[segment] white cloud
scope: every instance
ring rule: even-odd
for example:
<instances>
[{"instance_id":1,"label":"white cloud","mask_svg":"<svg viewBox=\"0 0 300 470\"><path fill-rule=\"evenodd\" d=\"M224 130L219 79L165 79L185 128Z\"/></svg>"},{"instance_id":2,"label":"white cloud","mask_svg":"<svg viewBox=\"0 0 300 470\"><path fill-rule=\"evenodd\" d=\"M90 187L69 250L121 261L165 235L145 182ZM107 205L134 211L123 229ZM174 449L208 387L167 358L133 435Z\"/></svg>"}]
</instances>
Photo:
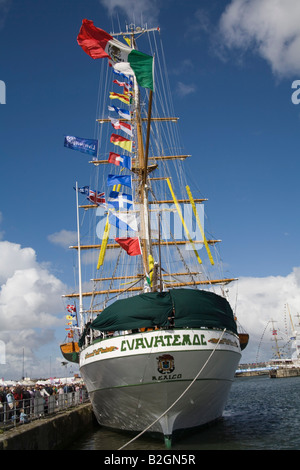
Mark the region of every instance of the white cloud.
<instances>
[{"instance_id":1,"label":"white cloud","mask_svg":"<svg viewBox=\"0 0 300 470\"><path fill-rule=\"evenodd\" d=\"M159 11L160 10L159 6L160 4L158 0L151 0L153 1L145 0L100 0L100 2L103 6L107 8L110 15L114 14L117 10L121 10L126 15L130 22L134 22L138 26L142 26L141 21L147 23L149 27L158 25L154 24L157 20Z\"/></svg>"},{"instance_id":2,"label":"white cloud","mask_svg":"<svg viewBox=\"0 0 300 470\"><path fill-rule=\"evenodd\" d=\"M11 277L2 285L0 293L0 324L1 330L15 329L19 329L31 327L48 327L57 324L57 320L54 314L57 314L59 294L62 294L62 283L45 269L40 267L34 267L27 269L17 269Z\"/></svg>"},{"instance_id":3,"label":"white cloud","mask_svg":"<svg viewBox=\"0 0 300 470\"><path fill-rule=\"evenodd\" d=\"M52 243L56 244L64 248L68 248L71 245L73 245L77 243L77 232L75 231L70 231L62 229L61 231L53 233L48 236L48 240Z\"/></svg>"},{"instance_id":4,"label":"white cloud","mask_svg":"<svg viewBox=\"0 0 300 470\"><path fill-rule=\"evenodd\" d=\"M14 380L20 379L23 375L38 378L49 376L49 353L45 358L40 356L40 352L43 347L51 347L55 339L54 330L52 329L36 330L31 328L18 331L17 336L15 331L5 331L5 358L4 365L1 365L1 377ZM55 360L53 360L53 364L55 364Z\"/></svg>"},{"instance_id":5,"label":"white cloud","mask_svg":"<svg viewBox=\"0 0 300 470\"><path fill-rule=\"evenodd\" d=\"M299 53L300 43L300 2L296 0L232 0L227 7L220 20L220 33L223 46L228 49L238 49L244 51L251 51L258 54L269 63L274 74L280 77L287 77L292 76L300 72L300 57Z\"/></svg>"},{"instance_id":6,"label":"white cloud","mask_svg":"<svg viewBox=\"0 0 300 470\"><path fill-rule=\"evenodd\" d=\"M31 248L21 248L21 246L17 244L6 241L1 241L0 244L0 283L6 282L14 273L18 269L23 270L31 267L36 265L36 258L34 250Z\"/></svg>"},{"instance_id":7,"label":"white cloud","mask_svg":"<svg viewBox=\"0 0 300 470\"><path fill-rule=\"evenodd\" d=\"M4 237L5 232L4 231L0 231L0 239L1 241ZM0 212L0 224L2 223L3 219L3 215L1 211Z\"/></svg>"},{"instance_id":8,"label":"white cloud","mask_svg":"<svg viewBox=\"0 0 300 470\"><path fill-rule=\"evenodd\" d=\"M7 15L8 15L10 8L12 4L12 0L0 0L0 29L2 29L4 27Z\"/></svg>"},{"instance_id":9,"label":"white cloud","mask_svg":"<svg viewBox=\"0 0 300 470\"><path fill-rule=\"evenodd\" d=\"M299 312L300 300L300 267L295 267L291 273L286 276L270 276L262 278L241 278L238 282L237 288L238 292L237 301L237 314L238 320L250 336L250 341L248 347L244 350L242 362L255 362L257 355L259 360L266 360L271 359L272 354L271 329L271 320L276 321L275 326L284 333L289 333L289 319L284 305L288 304L295 327L296 323L295 315ZM230 302L233 307L235 300L234 287L231 293L232 298ZM263 340L262 344L259 343Z\"/></svg>"},{"instance_id":10,"label":"white cloud","mask_svg":"<svg viewBox=\"0 0 300 470\"><path fill-rule=\"evenodd\" d=\"M177 87L178 95L184 97L196 91L196 89L195 85L191 84L187 84L182 82L178 82Z\"/></svg>"},{"instance_id":11,"label":"white cloud","mask_svg":"<svg viewBox=\"0 0 300 470\"><path fill-rule=\"evenodd\" d=\"M18 244L0 240L0 278L1 282L0 297L0 339L5 343L6 351L6 368L13 376L14 366L20 362L20 347L27 348L27 357L31 350L31 356L38 356L38 349L53 340L55 327L63 325L61 296L66 289L62 282L52 274L44 265L37 262L35 251L29 247L23 248ZM0 367L4 375L4 367Z\"/></svg>"}]
</instances>

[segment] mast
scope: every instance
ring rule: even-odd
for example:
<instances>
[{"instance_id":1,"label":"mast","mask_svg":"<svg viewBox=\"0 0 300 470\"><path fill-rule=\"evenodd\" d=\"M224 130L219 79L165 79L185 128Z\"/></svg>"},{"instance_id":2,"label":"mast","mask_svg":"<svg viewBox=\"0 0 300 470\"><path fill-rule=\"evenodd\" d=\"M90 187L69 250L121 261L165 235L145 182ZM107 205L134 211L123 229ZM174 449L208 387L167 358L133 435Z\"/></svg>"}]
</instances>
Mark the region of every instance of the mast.
<instances>
[{"instance_id":1,"label":"mast","mask_svg":"<svg viewBox=\"0 0 300 470\"><path fill-rule=\"evenodd\" d=\"M78 193L78 182L76 182L76 199L77 221L77 229L78 251L78 266L79 288L79 307L80 327L80 331L82 334L83 328L83 303L82 298L83 300L82 291L82 286L81 265L81 256L80 235L80 231L79 214Z\"/></svg>"},{"instance_id":2,"label":"mast","mask_svg":"<svg viewBox=\"0 0 300 470\"><path fill-rule=\"evenodd\" d=\"M134 76L135 104L135 118L136 122L137 142L137 148L138 152L137 155L139 170L139 179L138 202L140 205L141 229L141 245L143 258L144 268L147 273L149 269L148 256L150 250L150 241L149 224L147 223L148 215L148 200L146 188L143 183L144 164L144 152L141 121L140 115L139 92L137 83Z\"/></svg>"},{"instance_id":3,"label":"mast","mask_svg":"<svg viewBox=\"0 0 300 470\"><path fill-rule=\"evenodd\" d=\"M144 291L154 291L161 290L165 287L176 287L170 282L165 282L162 272L162 248L175 246L183 263L185 256L181 256L179 247L191 245L199 261L196 244L204 244L208 253L210 254L208 245L213 245L221 240L207 240L203 234L203 240L192 240L191 238L183 240L176 239L164 239L161 229L161 222L160 215L158 220L159 230L159 240L157 241L156 232L151 231L151 216L153 211L157 211L153 206L161 203L174 204L174 196L177 204L199 203L207 200L203 198L193 198L190 192L188 192L188 199L178 198L173 194L172 185L168 183L172 196L172 200L165 196L157 200L150 185L155 180L168 181L169 177L162 176L156 177L151 177L150 173L157 168L161 160L163 164L169 160L178 160L183 161L191 155L177 155L177 151L165 155L165 151L155 140L153 150L156 148L158 156L152 156L152 150L150 146L151 122L163 121L177 122L178 118L175 118L173 112L168 113L171 117L152 117L152 103L155 107L153 91L147 89L148 103L148 110L144 110L143 105L144 89L140 88L135 75L132 75L131 121L134 132L135 146L132 161L131 171L135 174L132 180L133 186L133 201L136 205L135 211L139 211L140 217L139 238L142 255L140 261L143 267L143 279L147 281L147 285L144 281ZM130 46L137 51L136 38L149 31L156 31L160 28L140 28L130 25L125 32L111 33L112 36L127 36L130 40ZM80 251L86 249L102 249L104 244L86 245L81 245L78 237L78 245L69 248L78 248L79 269L80 267ZM98 159L89 162L97 166L101 164L108 164L110 160L101 160L97 154ZM120 248L119 243L107 243L104 249ZM78 207L85 209L97 208L97 204L89 203ZM111 118L103 118L96 119L100 123L111 123ZM175 286L197 285L198 282L187 283L181 282ZM216 283L226 283L232 280L218 279ZM204 281L199 283L214 285L212 281ZM103 290L95 290L94 295L102 294ZM81 306L80 320L83 321L83 310ZM107 291L108 295L112 293L110 285ZM126 292L130 289L119 289L119 292ZM157 260L153 259L154 253L157 253ZM141 279L141 284L137 289L143 289ZM127 121L126 117L118 121ZM167 210L162 207L159 211ZM199 226L199 219L195 218ZM81 278L79 282L81 292ZM81 293L81 298L86 296ZM78 226L78 236L79 238L79 224ZM151 240L153 234L155 239ZM82 299L79 304L82 306Z\"/></svg>"},{"instance_id":4,"label":"mast","mask_svg":"<svg viewBox=\"0 0 300 470\"><path fill-rule=\"evenodd\" d=\"M139 180L138 199L140 206L141 234L141 245L144 268L146 274L149 274L149 257L152 253L151 239L149 215L148 204L148 188L146 183L147 177L148 155L150 131L151 119L152 95L152 90L150 91L148 115L147 130L147 136L145 152L144 151L144 146L142 132L142 124L140 106L140 100L139 89L136 78L134 75L134 97L135 113L134 111L137 137L137 157L139 170L138 175ZM136 47L133 28L132 27L131 36L131 45L134 49Z\"/></svg>"},{"instance_id":5,"label":"mast","mask_svg":"<svg viewBox=\"0 0 300 470\"><path fill-rule=\"evenodd\" d=\"M275 321L273 320L271 320L272 326L272 336L274 337L275 345L276 355L280 360L282 356L280 352L278 341L277 329L275 329L274 325Z\"/></svg>"},{"instance_id":6,"label":"mast","mask_svg":"<svg viewBox=\"0 0 300 470\"><path fill-rule=\"evenodd\" d=\"M295 342L296 356L299 361L300 357L300 349L298 345L299 336L298 329L299 328L300 324L299 320L300 316L298 312L296 316L298 319L298 321L296 327L297 329L295 330L294 330L293 334L295 337Z\"/></svg>"}]
</instances>

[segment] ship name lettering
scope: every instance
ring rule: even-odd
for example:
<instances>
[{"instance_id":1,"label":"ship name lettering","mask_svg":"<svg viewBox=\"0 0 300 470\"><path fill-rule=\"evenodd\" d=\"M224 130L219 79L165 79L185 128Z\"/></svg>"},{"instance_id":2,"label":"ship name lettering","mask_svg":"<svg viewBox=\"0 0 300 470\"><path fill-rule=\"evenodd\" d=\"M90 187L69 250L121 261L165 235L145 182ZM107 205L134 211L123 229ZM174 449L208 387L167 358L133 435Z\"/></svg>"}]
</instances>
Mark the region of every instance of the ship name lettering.
<instances>
[{"instance_id":1,"label":"ship name lettering","mask_svg":"<svg viewBox=\"0 0 300 470\"><path fill-rule=\"evenodd\" d=\"M148 338L144 337L140 338L135 338L131 340L126 339L122 341L121 346L121 352L127 351L149 348L156 348L160 346L162 347L175 346L194 346L207 345L204 334L201 335L197 334L192 335L188 334L183 334L182 336L178 334L173 336L171 335L165 335Z\"/></svg>"},{"instance_id":2,"label":"ship name lettering","mask_svg":"<svg viewBox=\"0 0 300 470\"><path fill-rule=\"evenodd\" d=\"M170 346L171 345L171 341L170 340L172 339L172 335L165 335L164 338L166 340L167 344L167 346Z\"/></svg>"},{"instance_id":3,"label":"ship name lettering","mask_svg":"<svg viewBox=\"0 0 300 470\"><path fill-rule=\"evenodd\" d=\"M114 346L110 346L110 347L94 349L91 353L87 353L85 356L85 359L87 359L98 355L104 353L109 352L113 352L118 349L118 348Z\"/></svg>"},{"instance_id":4,"label":"ship name lettering","mask_svg":"<svg viewBox=\"0 0 300 470\"><path fill-rule=\"evenodd\" d=\"M174 335L174 339L172 345L181 345L181 342L179 342L180 336L181 335Z\"/></svg>"},{"instance_id":5,"label":"ship name lettering","mask_svg":"<svg viewBox=\"0 0 300 470\"><path fill-rule=\"evenodd\" d=\"M145 337L144 339L146 346L146 347L151 348L152 348L154 338L152 337L151 336L151 340L152 341L148 342L148 338Z\"/></svg>"},{"instance_id":6,"label":"ship name lettering","mask_svg":"<svg viewBox=\"0 0 300 470\"><path fill-rule=\"evenodd\" d=\"M180 379L182 378L182 374L170 374L168 375L152 376L152 381L156 381L171 380Z\"/></svg>"},{"instance_id":7,"label":"ship name lettering","mask_svg":"<svg viewBox=\"0 0 300 470\"><path fill-rule=\"evenodd\" d=\"M137 338L136 340L136 344L135 349L137 349L141 346L142 348L146 348L145 344L144 343L143 338Z\"/></svg>"}]
</instances>

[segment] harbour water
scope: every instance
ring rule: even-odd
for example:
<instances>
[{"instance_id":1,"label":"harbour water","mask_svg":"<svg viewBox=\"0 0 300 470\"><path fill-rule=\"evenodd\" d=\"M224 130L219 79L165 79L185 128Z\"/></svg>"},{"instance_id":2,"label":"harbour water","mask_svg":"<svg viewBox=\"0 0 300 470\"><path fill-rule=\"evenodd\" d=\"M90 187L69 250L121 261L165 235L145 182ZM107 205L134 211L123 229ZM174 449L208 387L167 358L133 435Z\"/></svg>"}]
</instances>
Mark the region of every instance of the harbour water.
<instances>
[{"instance_id":1,"label":"harbour water","mask_svg":"<svg viewBox=\"0 0 300 470\"><path fill-rule=\"evenodd\" d=\"M250 377L236 378L233 383L228 402L222 419L213 425L198 431L174 443L172 450L177 451L208 450L300 450L300 377L271 379L267 375L259 377ZM133 436L110 431L97 426L91 433L83 435L81 439L75 442L69 450L117 450L129 442ZM144 435L127 446L124 450L132 451L139 450L165 450L163 440L156 440Z\"/></svg>"}]
</instances>

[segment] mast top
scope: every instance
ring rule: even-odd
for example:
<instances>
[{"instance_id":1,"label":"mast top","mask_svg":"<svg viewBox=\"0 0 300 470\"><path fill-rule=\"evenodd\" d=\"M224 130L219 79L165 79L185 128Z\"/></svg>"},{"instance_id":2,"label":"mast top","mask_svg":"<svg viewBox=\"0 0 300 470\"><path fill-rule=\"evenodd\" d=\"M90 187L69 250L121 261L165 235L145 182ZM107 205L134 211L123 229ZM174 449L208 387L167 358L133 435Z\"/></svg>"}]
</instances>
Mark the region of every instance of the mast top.
<instances>
[{"instance_id":1,"label":"mast top","mask_svg":"<svg viewBox=\"0 0 300 470\"><path fill-rule=\"evenodd\" d=\"M141 34L152 31L156 31L160 32L160 28L159 27L151 28L147 28L147 25L144 26L146 27L139 27L132 23L133 24L127 25L126 26L126 31L124 32L114 33L110 33L113 37L117 36L132 35Z\"/></svg>"}]
</instances>

